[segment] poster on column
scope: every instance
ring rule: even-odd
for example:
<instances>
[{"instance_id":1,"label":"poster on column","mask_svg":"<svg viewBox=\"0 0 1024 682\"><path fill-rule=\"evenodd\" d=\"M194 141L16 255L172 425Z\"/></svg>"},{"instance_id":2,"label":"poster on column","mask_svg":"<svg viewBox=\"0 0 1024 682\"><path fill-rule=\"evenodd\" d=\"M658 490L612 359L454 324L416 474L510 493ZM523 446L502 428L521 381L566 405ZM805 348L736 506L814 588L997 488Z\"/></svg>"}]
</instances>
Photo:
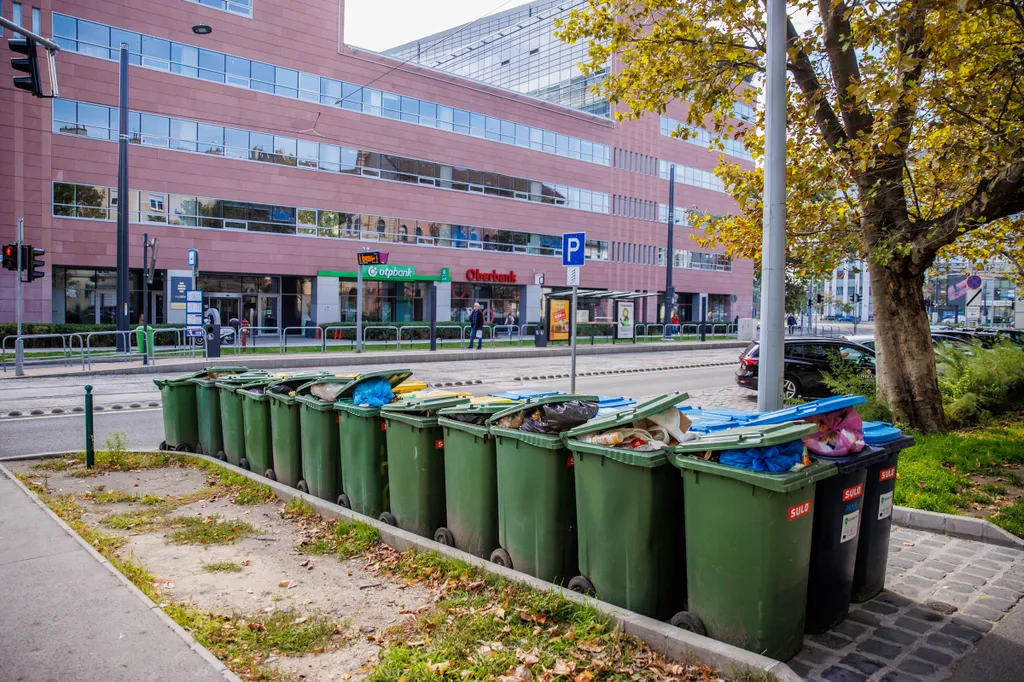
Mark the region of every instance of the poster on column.
<instances>
[{"instance_id":1,"label":"poster on column","mask_svg":"<svg viewBox=\"0 0 1024 682\"><path fill-rule=\"evenodd\" d=\"M550 299L549 339L550 341L569 340L570 324L570 315L571 301L563 299Z\"/></svg>"},{"instance_id":2,"label":"poster on column","mask_svg":"<svg viewBox=\"0 0 1024 682\"><path fill-rule=\"evenodd\" d=\"M617 324L617 339L634 339L635 302L631 301L616 301L617 310L616 314Z\"/></svg>"}]
</instances>

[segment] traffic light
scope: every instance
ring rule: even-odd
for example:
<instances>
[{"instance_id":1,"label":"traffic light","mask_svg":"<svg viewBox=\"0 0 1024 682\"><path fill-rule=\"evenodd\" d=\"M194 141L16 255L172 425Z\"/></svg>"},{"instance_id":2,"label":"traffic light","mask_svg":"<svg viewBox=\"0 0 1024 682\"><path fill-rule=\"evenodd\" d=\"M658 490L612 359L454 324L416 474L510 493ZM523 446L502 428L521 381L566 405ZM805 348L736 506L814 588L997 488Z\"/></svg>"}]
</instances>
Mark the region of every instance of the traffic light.
<instances>
[{"instance_id":1,"label":"traffic light","mask_svg":"<svg viewBox=\"0 0 1024 682\"><path fill-rule=\"evenodd\" d=\"M807 300L807 306L808 308L812 307L813 303L813 299L809 298Z\"/></svg>"},{"instance_id":2,"label":"traffic light","mask_svg":"<svg viewBox=\"0 0 1024 682\"><path fill-rule=\"evenodd\" d=\"M11 59L11 64L16 71L20 71L28 75L14 77L13 81L16 88L28 91L35 97L43 97L36 47L36 41L29 39L8 39L9 49L13 52L19 53L26 56Z\"/></svg>"},{"instance_id":3,"label":"traffic light","mask_svg":"<svg viewBox=\"0 0 1024 682\"><path fill-rule=\"evenodd\" d=\"M856 302L856 294L852 292L849 295L849 301L852 303Z\"/></svg>"},{"instance_id":4,"label":"traffic light","mask_svg":"<svg viewBox=\"0 0 1024 682\"><path fill-rule=\"evenodd\" d=\"M817 294L817 302L818 304L822 304L824 302L824 298L823 294L818 293L820 294Z\"/></svg>"},{"instance_id":5,"label":"traffic light","mask_svg":"<svg viewBox=\"0 0 1024 682\"><path fill-rule=\"evenodd\" d=\"M26 281L29 282L45 277L45 272L36 268L42 268L46 263L40 257L46 254L44 249L35 248L30 245L24 245L22 248L22 267L28 274Z\"/></svg>"},{"instance_id":6,"label":"traffic light","mask_svg":"<svg viewBox=\"0 0 1024 682\"><path fill-rule=\"evenodd\" d=\"M18 271L17 256L17 244L4 244L2 252L2 265L4 269L15 271Z\"/></svg>"}]
</instances>

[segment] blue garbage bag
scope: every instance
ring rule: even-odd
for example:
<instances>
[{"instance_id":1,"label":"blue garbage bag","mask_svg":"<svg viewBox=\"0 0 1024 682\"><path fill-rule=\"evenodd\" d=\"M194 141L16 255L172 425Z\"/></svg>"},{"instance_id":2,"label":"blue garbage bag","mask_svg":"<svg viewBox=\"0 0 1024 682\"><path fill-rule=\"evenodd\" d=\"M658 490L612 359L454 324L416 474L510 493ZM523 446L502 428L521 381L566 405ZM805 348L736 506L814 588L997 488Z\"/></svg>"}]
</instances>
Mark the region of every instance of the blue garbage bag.
<instances>
[{"instance_id":1,"label":"blue garbage bag","mask_svg":"<svg viewBox=\"0 0 1024 682\"><path fill-rule=\"evenodd\" d=\"M719 458L719 463L727 466L750 469L761 472L780 473L788 471L796 464L802 461L804 448L802 440L798 439L785 444L739 450L731 450L722 453Z\"/></svg>"},{"instance_id":2,"label":"blue garbage bag","mask_svg":"<svg viewBox=\"0 0 1024 682\"><path fill-rule=\"evenodd\" d=\"M368 405L372 407L380 407L388 404L394 400L394 394L391 384L387 379L378 377L368 380L357 385L354 390L353 395L353 401L355 405Z\"/></svg>"}]
</instances>

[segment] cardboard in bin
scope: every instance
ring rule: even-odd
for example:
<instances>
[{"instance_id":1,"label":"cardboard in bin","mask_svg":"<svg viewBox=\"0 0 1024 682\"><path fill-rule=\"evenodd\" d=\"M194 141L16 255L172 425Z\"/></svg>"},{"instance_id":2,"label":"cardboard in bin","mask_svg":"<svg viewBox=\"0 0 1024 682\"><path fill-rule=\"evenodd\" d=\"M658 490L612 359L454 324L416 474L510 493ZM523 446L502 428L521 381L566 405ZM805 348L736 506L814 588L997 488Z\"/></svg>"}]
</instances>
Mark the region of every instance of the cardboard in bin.
<instances>
[{"instance_id":1,"label":"cardboard in bin","mask_svg":"<svg viewBox=\"0 0 1024 682\"><path fill-rule=\"evenodd\" d=\"M604 416L599 416L560 435L569 448L575 452L584 452L601 455L628 464L645 467L655 467L666 463L670 446L657 450L637 451L633 447L583 442L580 438L584 436L622 429L633 428L634 423L672 409L690 397L686 393L672 392ZM686 416L679 413L679 430L683 433L687 433L689 422Z\"/></svg>"},{"instance_id":2,"label":"cardboard in bin","mask_svg":"<svg viewBox=\"0 0 1024 682\"><path fill-rule=\"evenodd\" d=\"M315 379L297 388L295 393L303 395L310 395L322 401L331 403L351 397L356 387L361 383L367 380L377 378L386 378L393 389L401 384L412 375L412 371L404 369L382 370L360 374L336 375L329 375Z\"/></svg>"}]
</instances>

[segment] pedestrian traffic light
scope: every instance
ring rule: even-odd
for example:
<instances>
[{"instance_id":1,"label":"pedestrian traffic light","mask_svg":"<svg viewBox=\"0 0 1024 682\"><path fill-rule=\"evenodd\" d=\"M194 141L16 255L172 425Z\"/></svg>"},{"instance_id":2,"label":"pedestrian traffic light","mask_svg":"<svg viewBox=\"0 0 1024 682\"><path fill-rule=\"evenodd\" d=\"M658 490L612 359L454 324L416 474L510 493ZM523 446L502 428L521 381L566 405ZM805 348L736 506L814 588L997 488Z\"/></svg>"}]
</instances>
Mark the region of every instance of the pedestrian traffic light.
<instances>
[{"instance_id":1,"label":"pedestrian traffic light","mask_svg":"<svg viewBox=\"0 0 1024 682\"><path fill-rule=\"evenodd\" d=\"M45 254L45 250L32 247L31 245L24 245L22 248L22 269L27 271L28 275L26 281L29 282L45 277L45 272L36 268L42 268L46 263L39 258Z\"/></svg>"},{"instance_id":2,"label":"pedestrian traffic light","mask_svg":"<svg viewBox=\"0 0 1024 682\"><path fill-rule=\"evenodd\" d=\"M17 271L18 267L17 262L17 244L4 244L2 252L2 267L8 270Z\"/></svg>"},{"instance_id":3,"label":"pedestrian traffic light","mask_svg":"<svg viewBox=\"0 0 1024 682\"><path fill-rule=\"evenodd\" d=\"M28 75L14 77L13 81L16 88L28 91L35 97L43 97L36 47L36 42L31 39L9 39L8 44L10 50L26 56L11 59L11 64L16 71L20 71Z\"/></svg>"},{"instance_id":4,"label":"pedestrian traffic light","mask_svg":"<svg viewBox=\"0 0 1024 682\"><path fill-rule=\"evenodd\" d=\"M817 299L816 299L818 304L822 304L824 302L824 298L823 294L818 293L820 294L817 294Z\"/></svg>"},{"instance_id":5,"label":"pedestrian traffic light","mask_svg":"<svg viewBox=\"0 0 1024 682\"><path fill-rule=\"evenodd\" d=\"M851 292L849 295L849 300L851 303L856 302L856 294Z\"/></svg>"},{"instance_id":6,"label":"pedestrian traffic light","mask_svg":"<svg viewBox=\"0 0 1024 682\"><path fill-rule=\"evenodd\" d=\"M808 308L812 307L813 303L813 299L809 298L807 300L807 306Z\"/></svg>"}]
</instances>

